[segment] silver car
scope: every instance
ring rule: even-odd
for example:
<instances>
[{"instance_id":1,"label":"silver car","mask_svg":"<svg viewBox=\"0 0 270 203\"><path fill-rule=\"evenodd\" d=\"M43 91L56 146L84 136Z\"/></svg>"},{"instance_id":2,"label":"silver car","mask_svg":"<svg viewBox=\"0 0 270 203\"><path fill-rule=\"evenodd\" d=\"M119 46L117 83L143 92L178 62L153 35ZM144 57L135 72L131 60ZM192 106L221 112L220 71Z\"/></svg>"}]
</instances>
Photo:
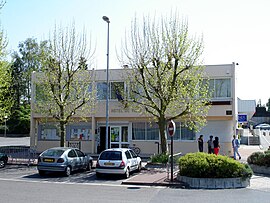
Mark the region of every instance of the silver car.
<instances>
[{"instance_id":1,"label":"silver car","mask_svg":"<svg viewBox=\"0 0 270 203\"><path fill-rule=\"evenodd\" d=\"M46 172L62 172L66 175L64 176L69 176L73 171L81 169L90 170L91 170L93 161L93 158L87 155L78 149L77 148L61 147L54 147L56 148L52 148L45 150L47 151L42 152L38 158L38 162L37 167L39 173L42 177Z\"/></svg>"},{"instance_id":2,"label":"silver car","mask_svg":"<svg viewBox=\"0 0 270 203\"><path fill-rule=\"evenodd\" d=\"M142 166L142 162L140 157L132 150L127 148L116 148L112 149L108 149L104 151L99 155L96 166L96 176L99 177L103 174L121 174L125 176L125 179L129 177L131 172L136 171L140 171Z\"/></svg>"}]
</instances>

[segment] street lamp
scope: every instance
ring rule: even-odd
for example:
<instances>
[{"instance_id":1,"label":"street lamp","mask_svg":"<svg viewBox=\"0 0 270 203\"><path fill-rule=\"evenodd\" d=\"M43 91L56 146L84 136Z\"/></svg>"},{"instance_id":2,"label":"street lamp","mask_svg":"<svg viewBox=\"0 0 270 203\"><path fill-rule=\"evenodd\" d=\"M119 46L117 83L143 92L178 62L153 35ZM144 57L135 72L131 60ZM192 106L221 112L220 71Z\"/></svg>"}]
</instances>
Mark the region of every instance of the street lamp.
<instances>
[{"instance_id":1,"label":"street lamp","mask_svg":"<svg viewBox=\"0 0 270 203\"><path fill-rule=\"evenodd\" d=\"M6 131L7 127L6 122L8 117L5 115L4 118L5 122L5 126L4 137L6 137Z\"/></svg>"},{"instance_id":2,"label":"street lamp","mask_svg":"<svg viewBox=\"0 0 270 203\"><path fill-rule=\"evenodd\" d=\"M108 144L109 140L108 131L108 123L109 117L108 113L109 109L107 108L109 108L108 104L109 98L109 25L110 21L108 17L107 16L103 16L102 19L106 22L107 22L108 27L107 32L107 68L106 75L107 73L106 79L107 87L106 91L107 89L106 104L106 140L105 138L106 142L106 149L110 148L109 147Z\"/></svg>"}]
</instances>

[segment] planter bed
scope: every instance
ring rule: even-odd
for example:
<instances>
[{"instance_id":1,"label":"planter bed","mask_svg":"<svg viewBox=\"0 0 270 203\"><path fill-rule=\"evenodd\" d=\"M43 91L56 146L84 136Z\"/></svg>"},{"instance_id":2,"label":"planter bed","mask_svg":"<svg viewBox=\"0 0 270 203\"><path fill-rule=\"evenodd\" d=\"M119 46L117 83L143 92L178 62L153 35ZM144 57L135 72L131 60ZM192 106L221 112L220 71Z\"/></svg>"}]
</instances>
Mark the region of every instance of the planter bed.
<instances>
[{"instance_id":1,"label":"planter bed","mask_svg":"<svg viewBox=\"0 0 270 203\"><path fill-rule=\"evenodd\" d=\"M237 188L244 188L249 186L250 184L250 178L243 179L241 178L195 178L184 176L180 176L178 173L177 177L177 181L178 180L189 185L190 188L194 188L211 189L218 189Z\"/></svg>"},{"instance_id":2,"label":"planter bed","mask_svg":"<svg viewBox=\"0 0 270 203\"><path fill-rule=\"evenodd\" d=\"M270 175L270 167L262 166L251 164L249 164L254 173L256 173Z\"/></svg>"}]
</instances>

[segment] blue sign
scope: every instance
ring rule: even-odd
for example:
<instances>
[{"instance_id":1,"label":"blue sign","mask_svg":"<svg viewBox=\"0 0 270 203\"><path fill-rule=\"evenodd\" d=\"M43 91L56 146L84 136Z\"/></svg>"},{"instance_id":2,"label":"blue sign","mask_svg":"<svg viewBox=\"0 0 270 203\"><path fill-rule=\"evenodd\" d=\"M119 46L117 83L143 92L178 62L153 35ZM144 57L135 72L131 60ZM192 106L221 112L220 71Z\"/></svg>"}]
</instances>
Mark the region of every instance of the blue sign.
<instances>
[{"instance_id":1,"label":"blue sign","mask_svg":"<svg viewBox=\"0 0 270 203\"><path fill-rule=\"evenodd\" d=\"M238 117L238 122L247 122L247 114L239 114Z\"/></svg>"}]
</instances>

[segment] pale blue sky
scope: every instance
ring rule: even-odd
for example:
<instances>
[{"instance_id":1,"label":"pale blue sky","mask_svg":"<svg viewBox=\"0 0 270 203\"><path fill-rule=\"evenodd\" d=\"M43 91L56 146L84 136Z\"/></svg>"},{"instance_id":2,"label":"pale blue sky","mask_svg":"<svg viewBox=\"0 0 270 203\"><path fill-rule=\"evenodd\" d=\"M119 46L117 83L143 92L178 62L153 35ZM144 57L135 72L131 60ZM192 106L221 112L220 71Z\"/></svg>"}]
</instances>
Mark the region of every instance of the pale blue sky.
<instances>
[{"instance_id":1,"label":"pale blue sky","mask_svg":"<svg viewBox=\"0 0 270 203\"><path fill-rule=\"evenodd\" d=\"M120 42L124 39L125 30L130 28L131 22L135 15L140 18L144 15L156 16L167 15L173 10L178 9L179 15L188 19L190 32L191 35L199 35L203 34L204 38L205 51L202 57L205 65L239 63L237 67L237 84L238 90L237 94L240 99L251 99L262 100L262 104L266 103L270 95L268 79L270 75L269 59L270 37L270 0L152 0L6 0L7 2L0 14L1 23L9 41L9 49L17 50L18 42L23 42L27 38L32 37L42 40L48 39L49 32L53 30L55 24L67 25L75 21L78 31L85 27L92 41L96 46L95 58L93 68L100 69L106 69L106 48L107 24L102 19L103 14L110 18L110 68L120 68L120 65L116 58L115 49L120 46Z\"/></svg>"}]
</instances>

